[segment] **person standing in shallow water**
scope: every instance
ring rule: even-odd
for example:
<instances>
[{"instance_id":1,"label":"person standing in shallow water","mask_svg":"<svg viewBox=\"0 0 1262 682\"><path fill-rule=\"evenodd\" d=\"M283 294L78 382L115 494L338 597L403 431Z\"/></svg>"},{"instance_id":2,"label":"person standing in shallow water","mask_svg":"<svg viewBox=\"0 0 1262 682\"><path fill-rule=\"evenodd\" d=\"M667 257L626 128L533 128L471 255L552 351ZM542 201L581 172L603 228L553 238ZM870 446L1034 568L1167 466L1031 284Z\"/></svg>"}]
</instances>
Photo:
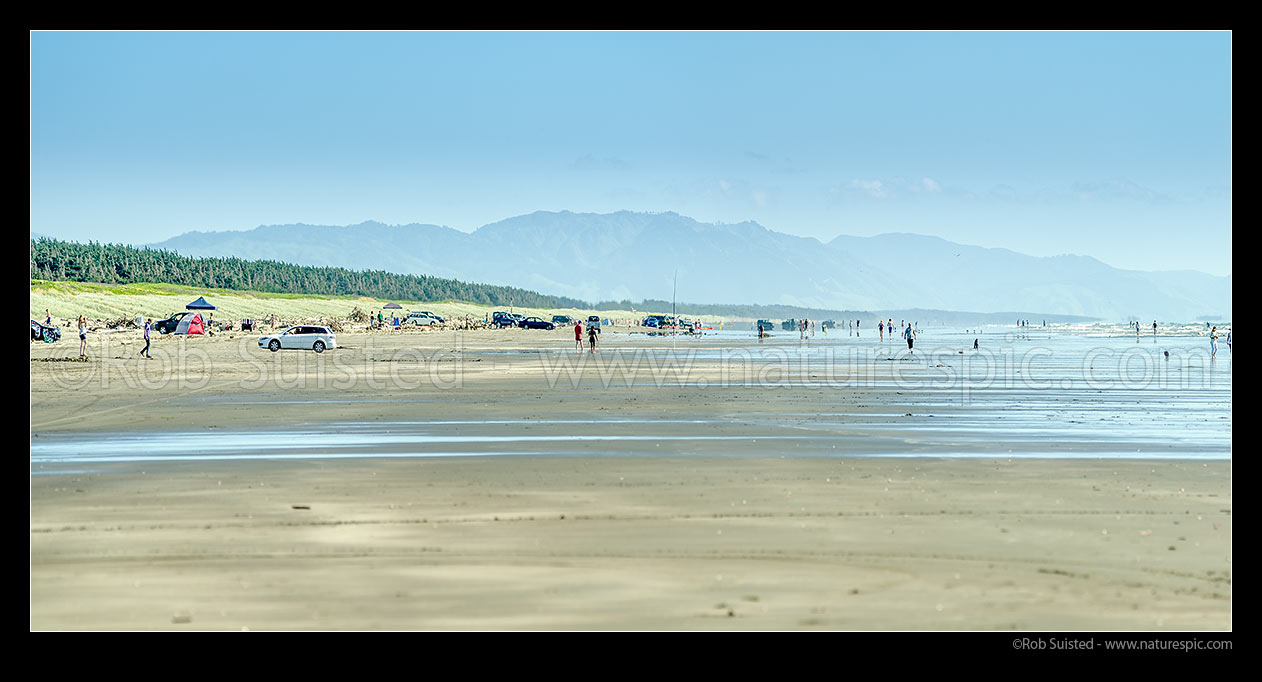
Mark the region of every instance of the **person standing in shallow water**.
<instances>
[{"instance_id":1,"label":"person standing in shallow water","mask_svg":"<svg viewBox=\"0 0 1262 682\"><path fill-rule=\"evenodd\" d=\"M1214 326L1211 331L1210 335L1211 347L1211 359L1215 358L1218 346L1218 335L1216 330L1216 326Z\"/></svg>"}]
</instances>

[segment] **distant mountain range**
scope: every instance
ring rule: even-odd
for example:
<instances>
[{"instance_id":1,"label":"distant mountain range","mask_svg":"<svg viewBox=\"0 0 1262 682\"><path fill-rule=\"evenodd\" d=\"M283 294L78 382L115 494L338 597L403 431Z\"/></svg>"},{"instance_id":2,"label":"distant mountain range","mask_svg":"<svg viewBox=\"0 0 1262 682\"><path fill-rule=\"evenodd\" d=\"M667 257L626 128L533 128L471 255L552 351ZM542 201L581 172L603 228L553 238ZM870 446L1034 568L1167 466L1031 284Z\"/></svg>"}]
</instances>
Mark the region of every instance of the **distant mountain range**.
<instances>
[{"instance_id":1,"label":"distant mountain range","mask_svg":"<svg viewBox=\"0 0 1262 682\"><path fill-rule=\"evenodd\" d=\"M541 211L483 226L471 234L435 225L390 226L371 221L349 226L276 225L246 231L190 232L149 246L192 256L223 256L427 275L511 286L592 301L654 298L670 300L677 270L677 299L690 302L788 305L835 310L887 310L917 308L981 312L1032 311L1125 321L1129 318L1180 321L1231 318L1231 279L1192 271L1149 272L1120 270L1087 256L1032 257L1005 249L968 246L916 234L886 234L873 237L840 236L827 243L775 232L756 223L706 224L671 212L592 214Z\"/></svg>"}]
</instances>

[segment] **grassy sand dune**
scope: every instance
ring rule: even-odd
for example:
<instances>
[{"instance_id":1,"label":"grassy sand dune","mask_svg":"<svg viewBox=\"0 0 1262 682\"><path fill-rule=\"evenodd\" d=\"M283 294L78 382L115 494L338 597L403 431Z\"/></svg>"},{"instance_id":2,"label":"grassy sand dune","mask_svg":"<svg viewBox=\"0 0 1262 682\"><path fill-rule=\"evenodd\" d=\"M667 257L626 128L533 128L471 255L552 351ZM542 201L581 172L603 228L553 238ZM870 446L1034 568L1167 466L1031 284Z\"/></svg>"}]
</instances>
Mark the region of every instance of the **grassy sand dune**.
<instances>
[{"instance_id":1,"label":"grassy sand dune","mask_svg":"<svg viewBox=\"0 0 1262 682\"><path fill-rule=\"evenodd\" d=\"M72 320L83 314L89 319L108 320L141 316L159 319L184 309L188 303L201 295L218 308L215 312L216 319L262 318L274 314L284 319L315 318L347 318L356 307L365 312L375 312L391 301L358 296L320 296L183 287L176 285L147 283L120 285L32 280L30 298L31 318L42 320L47 309L55 320ZM461 302L424 302L395 300L404 310L427 310L446 317L469 317L480 320L499 310L506 310L507 306L490 306ZM639 319L645 311L550 309L513 307L514 312L548 319L557 314L586 317L589 313L619 319ZM725 321L727 318L706 318Z\"/></svg>"}]
</instances>

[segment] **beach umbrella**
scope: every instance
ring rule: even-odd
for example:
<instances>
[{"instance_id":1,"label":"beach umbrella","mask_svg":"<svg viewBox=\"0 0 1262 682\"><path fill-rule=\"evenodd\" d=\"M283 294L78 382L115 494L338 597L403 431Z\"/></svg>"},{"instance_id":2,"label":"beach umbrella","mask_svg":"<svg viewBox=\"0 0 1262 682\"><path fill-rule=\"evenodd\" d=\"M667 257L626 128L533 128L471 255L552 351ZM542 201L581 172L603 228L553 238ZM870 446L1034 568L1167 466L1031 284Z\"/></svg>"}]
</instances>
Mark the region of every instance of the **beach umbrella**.
<instances>
[{"instance_id":1,"label":"beach umbrella","mask_svg":"<svg viewBox=\"0 0 1262 682\"><path fill-rule=\"evenodd\" d=\"M402 309L402 306L396 303L391 302L383 306L384 309Z\"/></svg>"},{"instance_id":2,"label":"beach umbrella","mask_svg":"<svg viewBox=\"0 0 1262 682\"><path fill-rule=\"evenodd\" d=\"M186 309L191 310L216 310L217 308L213 305L207 302L203 297L199 297L199 298L186 306Z\"/></svg>"}]
</instances>

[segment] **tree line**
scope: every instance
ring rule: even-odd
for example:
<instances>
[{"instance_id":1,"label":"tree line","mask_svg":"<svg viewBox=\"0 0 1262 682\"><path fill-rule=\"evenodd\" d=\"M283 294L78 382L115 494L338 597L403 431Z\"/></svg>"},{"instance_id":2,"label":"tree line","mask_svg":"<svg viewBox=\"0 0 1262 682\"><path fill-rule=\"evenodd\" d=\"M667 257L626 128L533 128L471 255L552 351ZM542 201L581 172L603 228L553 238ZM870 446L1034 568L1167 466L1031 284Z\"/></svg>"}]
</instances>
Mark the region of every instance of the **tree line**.
<instances>
[{"instance_id":1,"label":"tree line","mask_svg":"<svg viewBox=\"0 0 1262 682\"><path fill-rule=\"evenodd\" d=\"M246 260L229 257L189 257L165 249L139 248L122 244L78 243L42 237L31 241L30 264L31 279L119 284L144 283L163 283L194 287L311 295L351 295L410 301L460 301L490 305L548 308L590 308L588 303L572 298L546 295L512 287L471 283L422 275L405 275L376 270L354 271L343 268L303 266L268 260Z\"/></svg>"}]
</instances>

